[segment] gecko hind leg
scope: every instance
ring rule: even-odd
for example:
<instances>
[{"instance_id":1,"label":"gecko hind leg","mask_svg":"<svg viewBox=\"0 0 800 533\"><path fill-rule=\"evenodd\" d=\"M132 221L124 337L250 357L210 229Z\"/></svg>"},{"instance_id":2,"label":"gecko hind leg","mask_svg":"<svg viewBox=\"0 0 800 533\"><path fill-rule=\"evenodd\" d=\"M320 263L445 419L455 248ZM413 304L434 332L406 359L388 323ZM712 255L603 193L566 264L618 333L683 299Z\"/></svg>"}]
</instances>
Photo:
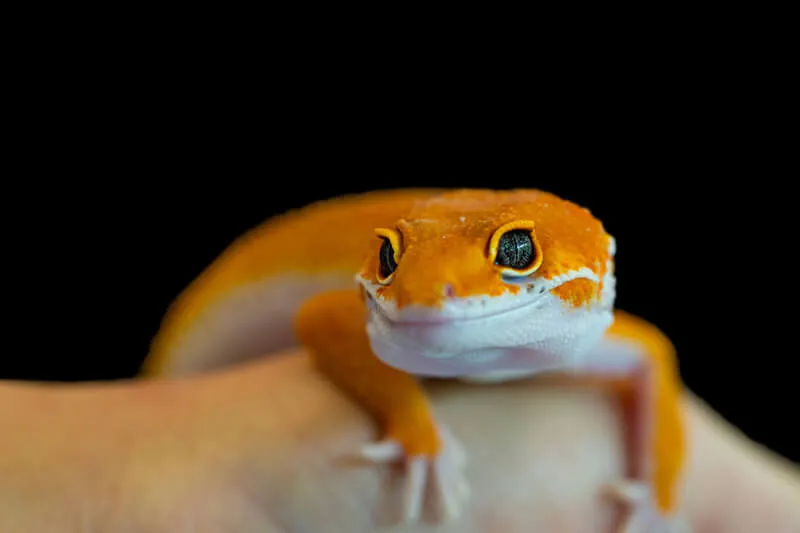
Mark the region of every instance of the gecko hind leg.
<instances>
[{"instance_id":1,"label":"gecko hind leg","mask_svg":"<svg viewBox=\"0 0 800 533\"><path fill-rule=\"evenodd\" d=\"M433 490L432 498L438 512L438 518L442 521L449 521L458 518L469 496L469 487L463 472L466 465L466 454L461 444L446 426L439 424L438 428L442 444L441 452L433 456L420 454L408 455L399 441L390 438L365 445L359 453L361 458L376 463L390 463L403 462L406 469L406 480L403 501L403 520L407 523L420 522L429 487Z\"/></svg>"}]
</instances>

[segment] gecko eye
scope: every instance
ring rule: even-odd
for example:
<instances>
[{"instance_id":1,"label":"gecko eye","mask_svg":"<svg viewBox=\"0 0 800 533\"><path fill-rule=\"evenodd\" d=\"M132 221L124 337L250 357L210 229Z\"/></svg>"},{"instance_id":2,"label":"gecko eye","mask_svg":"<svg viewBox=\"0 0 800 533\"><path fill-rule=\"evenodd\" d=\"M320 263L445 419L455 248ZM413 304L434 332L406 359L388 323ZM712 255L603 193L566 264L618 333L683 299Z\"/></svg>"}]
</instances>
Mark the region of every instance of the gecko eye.
<instances>
[{"instance_id":1,"label":"gecko eye","mask_svg":"<svg viewBox=\"0 0 800 533\"><path fill-rule=\"evenodd\" d=\"M395 260L395 252L391 242L388 238L383 238L383 242L380 248L379 254L380 268L380 277L387 280L394 272L397 267L397 264Z\"/></svg>"},{"instance_id":2,"label":"gecko eye","mask_svg":"<svg viewBox=\"0 0 800 533\"><path fill-rule=\"evenodd\" d=\"M495 264L517 270L524 270L528 268L535 259L536 251L529 231L516 229L505 233L500 237Z\"/></svg>"},{"instance_id":3,"label":"gecko eye","mask_svg":"<svg viewBox=\"0 0 800 533\"><path fill-rule=\"evenodd\" d=\"M534 225L532 221L521 220L505 224L495 231L489 243L489 257L504 275L513 278L526 277L536 271L542 264L542 251L534 232Z\"/></svg>"},{"instance_id":4,"label":"gecko eye","mask_svg":"<svg viewBox=\"0 0 800 533\"><path fill-rule=\"evenodd\" d=\"M378 237L382 239L382 242L378 254L379 263L376 275L378 282L383 285L388 285L391 281L394 275L400 256L400 248L401 236L399 232L390 229L378 228L374 231Z\"/></svg>"}]
</instances>

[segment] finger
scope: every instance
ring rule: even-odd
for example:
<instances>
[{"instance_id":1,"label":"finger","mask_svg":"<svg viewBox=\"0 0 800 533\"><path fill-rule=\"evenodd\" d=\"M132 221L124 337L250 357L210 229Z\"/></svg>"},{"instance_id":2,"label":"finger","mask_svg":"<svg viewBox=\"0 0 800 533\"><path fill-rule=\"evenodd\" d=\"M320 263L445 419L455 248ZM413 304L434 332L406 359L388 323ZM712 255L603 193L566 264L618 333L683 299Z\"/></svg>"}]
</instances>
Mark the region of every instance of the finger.
<instances>
[{"instance_id":1,"label":"finger","mask_svg":"<svg viewBox=\"0 0 800 533\"><path fill-rule=\"evenodd\" d=\"M465 386L457 383L431 382L428 388L434 408L466 447L471 459L468 476L473 496L460 520L440 530L467 533L487 531L541 531L562 532L611 531L616 519L613 507L597 494L611 480L624 474L624 443L617 402L602 391L582 391L550 385L544 379L495 387ZM311 530L359 532L374 531L379 508L398 504L380 480L382 468L355 468L338 460L374 437L375 425L369 414L310 368L305 359L296 356L276 358L239 370L186 382L186 406L174 394L165 413L193 432L189 437L170 441L214 443L224 434L226 453L236 452L249 491L268 501L272 513L280 514L286 524L305 524L317 520ZM789 502L799 494L790 482L770 482L771 477L789 477L778 467L760 467L752 458L741 460L743 446L704 415L695 401L687 402L690 447L687 504L697 533L724 531L784 531L792 519ZM164 415L147 410L149 426L156 425ZM302 490L284 490L303 480L314 480ZM773 514L769 529L757 512ZM733 495L739 485L751 483L743 495ZM151 435L156 428L136 434ZM210 454L220 447L206 446ZM759 495L759 487L772 486ZM169 436L178 430L170 424ZM723 478L735 474L738 481Z\"/></svg>"},{"instance_id":2,"label":"finger","mask_svg":"<svg viewBox=\"0 0 800 533\"><path fill-rule=\"evenodd\" d=\"M800 531L800 473L794 465L751 441L695 397L687 399L687 407L691 452L688 465L686 501L696 529L700 533L768 531L781 532Z\"/></svg>"}]
</instances>

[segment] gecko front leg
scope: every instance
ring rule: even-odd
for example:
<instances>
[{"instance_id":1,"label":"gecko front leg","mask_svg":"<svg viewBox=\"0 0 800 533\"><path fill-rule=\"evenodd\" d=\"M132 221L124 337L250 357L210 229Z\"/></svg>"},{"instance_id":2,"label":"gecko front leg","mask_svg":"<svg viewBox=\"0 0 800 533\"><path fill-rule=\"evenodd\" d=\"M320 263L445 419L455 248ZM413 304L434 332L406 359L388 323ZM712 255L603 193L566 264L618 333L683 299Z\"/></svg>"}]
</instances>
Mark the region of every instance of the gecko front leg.
<instances>
[{"instance_id":1,"label":"gecko front leg","mask_svg":"<svg viewBox=\"0 0 800 533\"><path fill-rule=\"evenodd\" d=\"M426 394L415 377L385 364L373 354L365 329L366 311L360 294L353 290L324 293L308 301L299 311L296 326L299 339L307 347L316 366L335 384L371 414L381 426L382 438L363 447L359 455L377 463L403 461L406 468L406 487L402 515L406 522L418 522L429 500L438 507L442 519L452 519L458 516L468 496L468 487L463 474L465 454L460 444L446 427L436 420Z\"/></svg>"},{"instance_id":2,"label":"gecko front leg","mask_svg":"<svg viewBox=\"0 0 800 533\"><path fill-rule=\"evenodd\" d=\"M608 485L608 493L627 507L619 533L690 533L689 524L678 513L678 489L685 456L680 386L673 347L666 337L655 327L643 320L617 310L614 323L598 346L590 355L580 371L603 377L622 379L627 436L628 477Z\"/></svg>"}]
</instances>

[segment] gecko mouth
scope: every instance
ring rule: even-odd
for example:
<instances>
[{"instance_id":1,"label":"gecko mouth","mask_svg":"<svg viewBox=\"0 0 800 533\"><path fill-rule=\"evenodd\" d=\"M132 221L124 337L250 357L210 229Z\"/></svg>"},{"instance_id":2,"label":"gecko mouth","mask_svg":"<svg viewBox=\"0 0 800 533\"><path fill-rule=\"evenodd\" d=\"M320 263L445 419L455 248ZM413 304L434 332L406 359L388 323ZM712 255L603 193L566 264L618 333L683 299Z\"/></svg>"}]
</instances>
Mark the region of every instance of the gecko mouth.
<instances>
[{"instance_id":1,"label":"gecko mouth","mask_svg":"<svg viewBox=\"0 0 800 533\"><path fill-rule=\"evenodd\" d=\"M475 312L478 307L485 308L488 298L475 300L451 300L451 305L460 306L463 313L461 316L450 314L436 308L415 308L403 313L405 316L396 317L381 306L370 293L365 290L368 308L386 322L398 327L430 327L456 325L466 325L488 319L499 319L507 315L527 309L534 310L542 305L542 298L535 298L517 302L492 310ZM456 309L450 313L457 313ZM547 291L541 291L542 294Z\"/></svg>"}]
</instances>

